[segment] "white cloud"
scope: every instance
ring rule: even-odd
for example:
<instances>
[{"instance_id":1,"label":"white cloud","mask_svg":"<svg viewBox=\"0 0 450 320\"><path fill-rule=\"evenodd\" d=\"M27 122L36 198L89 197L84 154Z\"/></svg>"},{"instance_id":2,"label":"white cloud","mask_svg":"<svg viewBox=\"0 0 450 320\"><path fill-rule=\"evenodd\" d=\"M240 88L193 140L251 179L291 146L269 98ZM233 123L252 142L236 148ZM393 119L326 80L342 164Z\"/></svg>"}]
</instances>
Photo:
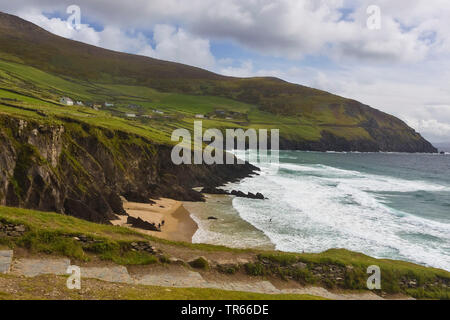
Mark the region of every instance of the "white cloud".
<instances>
[{"instance_id":1,"label":"white cloud","mask_svg":"<svg viewBox=\"0 0 450 320\"><path fill-rule=\"evenodd\" d=\"M450 70L450 63L432 62L421 64L421 68L415 68L411 69L406 66L402 68L392 68L388 66L362 66L358 64L346 64L334 69L325 71L310 67L292 67L284 69L257 69L250 60L245 60L237 67L224 67L219 71L227 75L247 77L256 76L275 76L293 82L324 90L339 95L357 100L388 113L395 115L406 122L429 139L433 141L445 141L445 137L450 141L450 132L444 128L450 125L450 92L448 83L449 75L445 70Z\"/></svg>"},{"instance_id":2,"label":"white cloud","mask_svg":"<svg viewBox=\"0 0 450 320\"><path fill-rule=\"evenodd\" d=\"M169 25L156 25L154 29L154 41L156 44L154 49L150 46L136 52L139 54L145 55L160 59L178 62L210 69L215 66L215 59L210 50L210 41L196 37L190 34L181 28L176 28Z\"/></svg>"},{"instance_id":3,"label":"white cloud","mask_svg":"<svg viewBox=\"0 0 450 320\"><path fill-rule=\"evenodd\" d=\"M60 36L116 51L123 51L147 56L159 59L183 63L204 68L211 69L215 67L215 59L210 50L210 41L195 36L187 32L186 30L168 25L156 25L154 28L154 34L152 39L148 39L142 32L136 32L132 30L127 32L115 26L106 25L102 31L98 31L86 24L80 25L80 30L76 30L68 27L67 22L59 18L48 18L38 11L34 10L19 15L23 18L34 23L51 32ZM150 45L153 39L154 45Z\"/></svg>"},{"instance_id":4,"label":"white cloud","mask_svg":"<svg viewBox=\"0 0 450 320\"><path fill-rule=\"evenodd\" d=\"M406 121L409 126L413 127L422 132L425 132L437 142L444 141L442 142L447 142L450 135L450 124L446 123L439 122L438 120L432 119L427 120L413 119L407 119Z\"/></svg>"},{"instance_id":5,"label":"white cloud","mask_svg":"<svg viewBox=\"0 0 450 320\"><path fill-rule=\"evenodd\" d=\"M241 45L264 54L297 59L307 54L324 54L334 57L338 60L349 58L367 61L399 61L403 62L418 61L435 52L449 52L450 32L448 26L450 11L447 0L412 0L406 3L388 0L376 0L382 11L382 30L373 32L366 27L367 7L373 4L372 0L230 0L218 2L214 0L135 0L131 2L104 0L78 0L77 4L81 7L82 13L105 25L113 25L120 28L152 28L158 24L181 25L185 31L202 38L211 39L229 39ZM39 4L39 10L64 12L69 2L65 1L41 0ZM22 7L37 7L31 0L18 0L2 5L6 10L19 12ZM343 9L351 10L344 16Z\"/></svg>"}]
</instances>

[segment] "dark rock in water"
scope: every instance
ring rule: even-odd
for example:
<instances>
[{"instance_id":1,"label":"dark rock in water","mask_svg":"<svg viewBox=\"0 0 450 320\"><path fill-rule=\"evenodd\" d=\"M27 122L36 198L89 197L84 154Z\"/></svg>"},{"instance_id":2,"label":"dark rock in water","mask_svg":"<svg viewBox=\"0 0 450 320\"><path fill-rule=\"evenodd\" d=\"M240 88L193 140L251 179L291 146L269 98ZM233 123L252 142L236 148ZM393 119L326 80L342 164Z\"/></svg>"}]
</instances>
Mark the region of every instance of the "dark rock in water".
<instances>
[{"instance_id":1,"label":"dark rock in water","mask_svg":"<svg viewBox=\"0 0 450 320\"><path fill-rule=\"evenodd\" d=\"M247 198L248 197L244 192L240 191L233 190L231 193L231 195L233 195L237 197Z\"/></svg>"},{"instance_id":2,"label":"dark rock in water","mask_svg":"<svg viewBox=\"0 0 450 320\"><path fill-rule=\"evenodd\" d=\"M143 229L144 230L161 232L160 228L157 227L154 223L150 223L145 221L140 218L136 218L129 216L127 219L127 224L129 224L131 225L135 228Z\"/></svg>"},{"instance_id":3,"label":"dark rock in water","mask_svg":"<svg viewBox=\"0 0 450 320\"><path fill-rule=\"evenodd\" d=\"M235 196L238 197L252 199L259 200L263 200L268 199L264 197L264 195L258 192L257 194L254 194L250 192L247 194L243 193L245 192L233 190L230 194Z\"/></svg>"},{"instance_id":4,"label":"dark rock in water","mask_svg":"<svg viewBox=\"0 0 450 320\"><path fill-rule=\"evenodd\" d=\"M252 193L248 193L247 198L259 200L264 200L266 199L263 194L259 193L255 194Z\"/></svg>"},{"instance_id":5,"label":"dark rock in water","mask_svg":"<svg viewBox=\"0 0 450 320\"><path fill-rule=\"evenodd\" d=\"M218 218L211 216L207 218L209 219L207 220L218 220Z\"/></svg>"},{"instance_id":6,"label":"dark rock in water","mask_svg":"<svg viewBox=\"0 0 450 320\"><path fill-rule=\"evenodd\" d=\"M201 193L205 194L220 195L227 195L230 193L226 191L218 188L210 187L206 187L202 189Z\"/></svg>"},{"instance_id":7,"label":"dark rock in water","mask_svg":"<svg viewBox=\"0 0 450 320\"><path fill-rule=\"evenodd\" d=\"M264 195L258 192L256 195L256 198L259 199L263 200L266 199Z\"/></svg>"},{"instance_id":8,"label":"dark rock in water","mask_svg":"<svg viewBox=\"0 0 450 320\"><path fill-rule=\"evenodd\" d=\"M230 192L217 188L206 187L200 192L208 194L221 195L233 195L237 197L253 199L262 200L266 199L263 194L259 193L259 192L255 194L250 192L247 194L241 191L234 190Z\"/></svg>"}]
</instances>

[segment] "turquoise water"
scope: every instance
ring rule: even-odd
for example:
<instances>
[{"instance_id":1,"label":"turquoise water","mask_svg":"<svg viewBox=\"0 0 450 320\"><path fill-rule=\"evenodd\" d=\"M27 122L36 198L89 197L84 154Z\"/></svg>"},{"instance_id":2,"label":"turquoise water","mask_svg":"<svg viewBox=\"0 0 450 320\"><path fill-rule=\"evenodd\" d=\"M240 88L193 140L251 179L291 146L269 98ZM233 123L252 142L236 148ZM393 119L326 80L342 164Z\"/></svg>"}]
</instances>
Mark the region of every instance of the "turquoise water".
<instances>
[{"instance_id":1,"label":"turquoise water","mask_svg":"<svg viewBox=\"0 0 450 320\"><path fill-rule=\"evenodd\" d=\"M276 246L278 250L293 252L319 252L332 248L345 248L380 258L398 259L450 270L450 156L443 155L368 153L324 153L285 151L280 153L280 164L278 170L263 164L256 164L262 168L261 175L226 187L247 192L261 192L270 200L260 201L238 198L233 199L233 205L242 218L264 233Z\"/></svg>"}]
</instances>

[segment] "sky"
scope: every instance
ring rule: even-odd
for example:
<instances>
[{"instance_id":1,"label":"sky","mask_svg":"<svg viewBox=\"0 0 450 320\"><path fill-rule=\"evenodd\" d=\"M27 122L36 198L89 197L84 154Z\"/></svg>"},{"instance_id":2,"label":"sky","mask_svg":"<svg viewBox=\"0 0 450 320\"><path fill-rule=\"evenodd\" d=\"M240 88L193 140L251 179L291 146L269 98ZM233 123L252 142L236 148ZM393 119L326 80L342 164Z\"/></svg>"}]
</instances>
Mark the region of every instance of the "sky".
<instances>
[{"instance_id":1,"label":"sky","mask_svg":"<svg viewBox=\"0 0 450 320\"><path fill-rule=\"evenodd\" d=\"M221 74L240 77L263 76L275 76L288 81L320 89L359 101L400 118L432 142L450 142L450 8L448 0L411 0L407 1L375 0L150 0L121 1L117 0L16 0L12 1L0 0L0 11L17 15L63 37L110 49L193 65ZM71 4L80 7L80 28L73 27L77 20L69 18L75 13L66 11Z\"/></svg>"}]
</instances>

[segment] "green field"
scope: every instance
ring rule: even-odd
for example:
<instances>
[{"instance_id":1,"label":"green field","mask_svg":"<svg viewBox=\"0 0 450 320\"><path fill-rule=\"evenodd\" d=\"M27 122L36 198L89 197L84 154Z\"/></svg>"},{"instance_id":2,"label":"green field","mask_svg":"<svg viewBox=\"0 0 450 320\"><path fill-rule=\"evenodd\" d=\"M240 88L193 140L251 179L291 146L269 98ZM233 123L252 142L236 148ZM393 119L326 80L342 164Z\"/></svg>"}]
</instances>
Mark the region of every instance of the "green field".
<instances>
[{"instance_id":1,"label":"green field","mask_svg":"<svg viewBox=\"0 0 450 320\"><path fill-rule=\"evenodd\" d=\"M26 66L0 60L0 110L7 113L37 118L46 118L32 110L43 112L49 120L61 117L73 118L85 122L110 128L123 130L148 137L158 142L169 143L170 133L177 128L183 128L192 129L196 114L208 115L218 110L238 114L233 118L214 116L203 120L204 129L213 128L223 129L230 128L281 129L282 133L289 137L295 137L309 139L320 139L320 129L312 125L302 125L300 120L285 116L277 116L259 110L256 106L220 97L187 95L178 93L163 93L150 88L135 86L94 84L54 76ZM65 96L71 97L75 101L89 102L101 105L107 102L114 103L114 107L97 110L84 106L64 106L59 103L59 98ZM137 114L137 118L130 119L126 118L127 113ZM164 115L155 114L154 110L163 111ZM144 115L152 116L152 119L143 117ZM130 105L139 106L131 109Z\"/></svg>"},{"instance_id":2,"label":"green field","mask_svg":"<svg viewBox=\"0 0 450 320\"><path fill-rule=\"evenodd\" d=\"M317 119L313 117L297 117L277 115L264 111L254 105L220 97L161 92L150 88L139 86L111 85L91 83L55 76L30 67L0 60L0 111L7 113L48 120L56 120L62 117L73 118L88 123L119 130L123 130L141 135L162 143L170 143L171 132L178 128L186 128L192 130L196 114L209 115L208 119L203 119L203 129L213 128L224 129L229 128L280 129L281 136L289 140L298 140L315 141L321 138L322 125L332 123L336 120L327 108L317 114ZM64 106L59 103L59 99L65 95L76 101L101 105L106 102L113 103L114 107L103 108L98 110L85 106ZM352 139L371 138L363 128L348 128L344 130L334 130L336 134ZM226 115L215 115L216 110L224 111ZM136 118L126 118L129 113L136 114ZM163 111L164 115L156 114L154 110ZM327 129L334 131L332 127Z\"/></svg>"}]
</instances>

